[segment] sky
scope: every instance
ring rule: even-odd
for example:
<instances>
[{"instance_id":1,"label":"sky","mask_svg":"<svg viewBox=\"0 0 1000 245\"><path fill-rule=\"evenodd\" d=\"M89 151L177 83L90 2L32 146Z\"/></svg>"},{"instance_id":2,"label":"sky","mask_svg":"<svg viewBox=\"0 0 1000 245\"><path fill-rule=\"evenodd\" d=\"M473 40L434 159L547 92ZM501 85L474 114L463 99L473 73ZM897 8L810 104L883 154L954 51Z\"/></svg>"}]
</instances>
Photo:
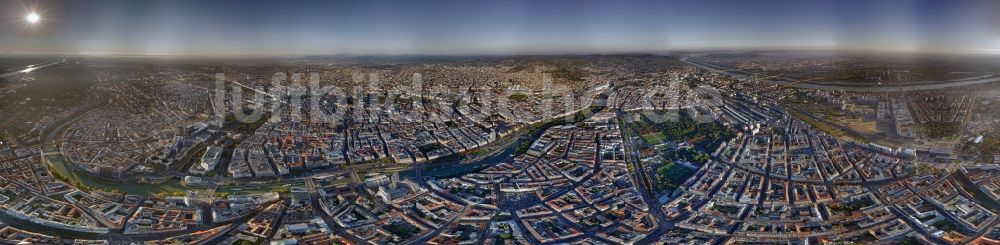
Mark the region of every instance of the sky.
<instances>
[{"instance_id":1,"label":"sky","mask_svg":"<svg viewBox=\"0 0 1000 245\"><path fill-rule=\"evenodd\" d=\"M139 55L283 55L306 54L440 54L444 55L656 52L719 49L775 49L966 52L1000 52L1000 0L769 0L735 1L708 0L692 1L661 0L609 1L572 0L562 1L493 0L417 1L351 1L309 0L287 1L237 0L63 0L0 0L0 53L132 54ZM41 22L30 24L24 19L29 12L38 12Z\"/></svg>"}]
</instances>

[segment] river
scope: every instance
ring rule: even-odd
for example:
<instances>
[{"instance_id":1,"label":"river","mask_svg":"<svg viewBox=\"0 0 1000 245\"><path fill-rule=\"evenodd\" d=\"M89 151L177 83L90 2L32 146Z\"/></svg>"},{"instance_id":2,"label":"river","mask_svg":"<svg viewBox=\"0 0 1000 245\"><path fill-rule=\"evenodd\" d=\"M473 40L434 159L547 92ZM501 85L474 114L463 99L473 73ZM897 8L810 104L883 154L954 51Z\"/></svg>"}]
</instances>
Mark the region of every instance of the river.
<instances>
[{"instance_id":1,"label":"river","mask_svg":"<svg viewBox=\"0 0 1000 245\"><path fill-rule=\"evenodd\" d=\"M426 163L418 164L400 173L400 175L419 179L424 178L444 178L458 176L477 171L505 162L512 162L517 153L518 148L522 145L532 143L551 127L576 123L584 120L606 108L606 102L610 89L596 96L593 105L576 113L531 125L512 142L484 157L471 163L463 163L468 160L460 157ZM161 192L174 192L192 189L181 185L179 180L171 178L165 182L156 184L107 180L82 174L69 165L65 157L59 154L54 142L55 138L78 118L86 113L103 105L83 109L55 124L43 133L43 162L47 162L52 173L65 177L76 184L82 184L91 188L107 190L117 190L131 194L153 194ZM285 185L287 180L274 182L270 185ZM310 173L312 175L321 173Z\"/></svg>"},{"instance_id":2,"label":"river","mask_svg":"<svg viewBox=\"0 0 1000 245\"><path fill-rule=\"evenodd\" d=\"M105 180L85 175L80 173L69 165L65 157L60 154L55 144L55 138L80 117L93 110L107 105L111 101L107 101L106 103L81 109L60 121L52 124L49 128L42 132L42 149L41 160L49 166L49 170L56 176L61 176L74 183L69 183L75 185L83 185L93 189L112 190L118 190L130 194L154 194L160 192L171 192L182 191L186 188L181 186L179 180L172 179L160 184L130 183L122 181L117 181Z\"/></svg>"},{"instance_id":3,"label":"river","mask_svg":"<svg viewBox=\"0 0 1000 245\"><path fill-rule=\"evenodd\" d=\"M500 150L495 151L484 158L473 163L462 164L462 159L440 162L436 162L420 164L408 170L401 172L400 175L419 179L430 178L446 178L459 176L478 171L505 162L512 162L517 153L517 149L523 144L529 144L535 141L546 131L551 127L577 123L587 119L592 115L605 109L610 90L596 96L593 105L578 112L573 114L541 122L526 127L527 131L523 133L512 142Z\"/></svg>"},{"instance_id":4,"label":"river","mask_svg":"<svg viewBox=\"0 0 1000 245\"><path fill-rule=\"evenodd\" d=\"M29 73L41 69L54 65L65 63L66 59L61 59L59 60L53 61L36 64L26 66L19 68L9 70L4 72L5 73L0 74L0 78L11 76L24 73Z\"/></svg>"}]
</instances>

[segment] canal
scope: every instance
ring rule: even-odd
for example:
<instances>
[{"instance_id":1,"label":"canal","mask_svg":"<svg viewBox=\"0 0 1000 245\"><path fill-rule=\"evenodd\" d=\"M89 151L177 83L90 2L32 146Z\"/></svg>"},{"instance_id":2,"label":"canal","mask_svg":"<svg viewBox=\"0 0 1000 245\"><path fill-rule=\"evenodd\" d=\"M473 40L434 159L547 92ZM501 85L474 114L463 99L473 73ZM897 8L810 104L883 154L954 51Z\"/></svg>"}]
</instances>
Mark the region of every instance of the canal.
<instances>
[{"instance_id":1,"label":"canal","mask_svg":"<svg viewBox=\"0 0 1000 245\"><path fill-rule=\"evenodd\" d=\"M540 137L547 130L552 127L578 123L605 109L610 90L596 96L592 105L573 114L536 123L529 126L511 142L481 159L471 161L464 157L458 156L416 165L407 170L400 172L401 176L419 179L430 178L448 178L478 171L505 162L512 162L514 157L522 152L526 147ZM160 183L136 183L129 181L116 181L99 178L80 173L68 164L68 160L59 153L54 143L54 139L67 127L78 118L87 112L101 106L96 106L79 111L68 117L43 133L43 162L47 163L54 175L60 176L73 185L82 185L88 188L108 191L115 190L129 194L147 195L164 192L169 193L195 189L181 185L180 180L172 178ZM268 183L277 186L288 184L287 180Z\"/></svg>"},{"instance_id":2,"label":"canal","mask_svg":"<svg viewBox=\"0 0 1000 245\"><path fill-rule=\"evenodd\" d=\"M527 127L523 133L512 142L501 149L495 151L484 158L471 163L465 163L463 158L419 164L406 171L400 172L401 176L409 177L418 179L441 178L446 178L455 177L479 171L498 164L506 162L513 162L514 157L519 154L524 153L517 150L526 150L525 145L532 143L551 127L573 124L584 121L591 116L604 110L607 105L607 100L610 90L596 96L592 106L588 107L573 114L536 123Z\"/></svg>"}]
</instances>

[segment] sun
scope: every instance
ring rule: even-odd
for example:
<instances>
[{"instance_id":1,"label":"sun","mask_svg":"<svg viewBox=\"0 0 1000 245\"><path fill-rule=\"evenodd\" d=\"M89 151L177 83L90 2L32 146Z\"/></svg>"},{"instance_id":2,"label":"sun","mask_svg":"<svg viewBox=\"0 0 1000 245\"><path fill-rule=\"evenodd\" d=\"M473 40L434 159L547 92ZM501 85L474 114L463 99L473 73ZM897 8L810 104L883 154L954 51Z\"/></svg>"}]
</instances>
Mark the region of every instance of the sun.
<instances>
[{"instance_id":1,"label":"sun","mask_svg":"<svg viewBox=\"0 0 1000 245\"><path fill-rule=\"evenodd\" d=\"M33 13L29 13L25 18L28 23L34 24L39 22L40 21L40 17L37 13L31 12Z\"/></svg>"}]
</instances>

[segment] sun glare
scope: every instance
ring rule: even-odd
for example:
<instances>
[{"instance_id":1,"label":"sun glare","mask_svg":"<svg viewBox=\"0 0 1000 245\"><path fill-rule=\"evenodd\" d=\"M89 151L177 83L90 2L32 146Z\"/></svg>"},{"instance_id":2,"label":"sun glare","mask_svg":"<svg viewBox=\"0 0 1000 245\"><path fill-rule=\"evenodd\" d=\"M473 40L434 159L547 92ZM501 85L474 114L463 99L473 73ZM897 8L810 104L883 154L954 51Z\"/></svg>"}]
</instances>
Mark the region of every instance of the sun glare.
<instances>
[{"instance_id":1,"label":"sun glare","mask_svg":"<svg viewBox=\"0 0 1000 245\"><path fill-rule=\"evenodd\" d=\"M25 18L28 23L34 24L39 22L40 20L40 16L36 13L29 13Z\"/></svg>"}]
</instances>

